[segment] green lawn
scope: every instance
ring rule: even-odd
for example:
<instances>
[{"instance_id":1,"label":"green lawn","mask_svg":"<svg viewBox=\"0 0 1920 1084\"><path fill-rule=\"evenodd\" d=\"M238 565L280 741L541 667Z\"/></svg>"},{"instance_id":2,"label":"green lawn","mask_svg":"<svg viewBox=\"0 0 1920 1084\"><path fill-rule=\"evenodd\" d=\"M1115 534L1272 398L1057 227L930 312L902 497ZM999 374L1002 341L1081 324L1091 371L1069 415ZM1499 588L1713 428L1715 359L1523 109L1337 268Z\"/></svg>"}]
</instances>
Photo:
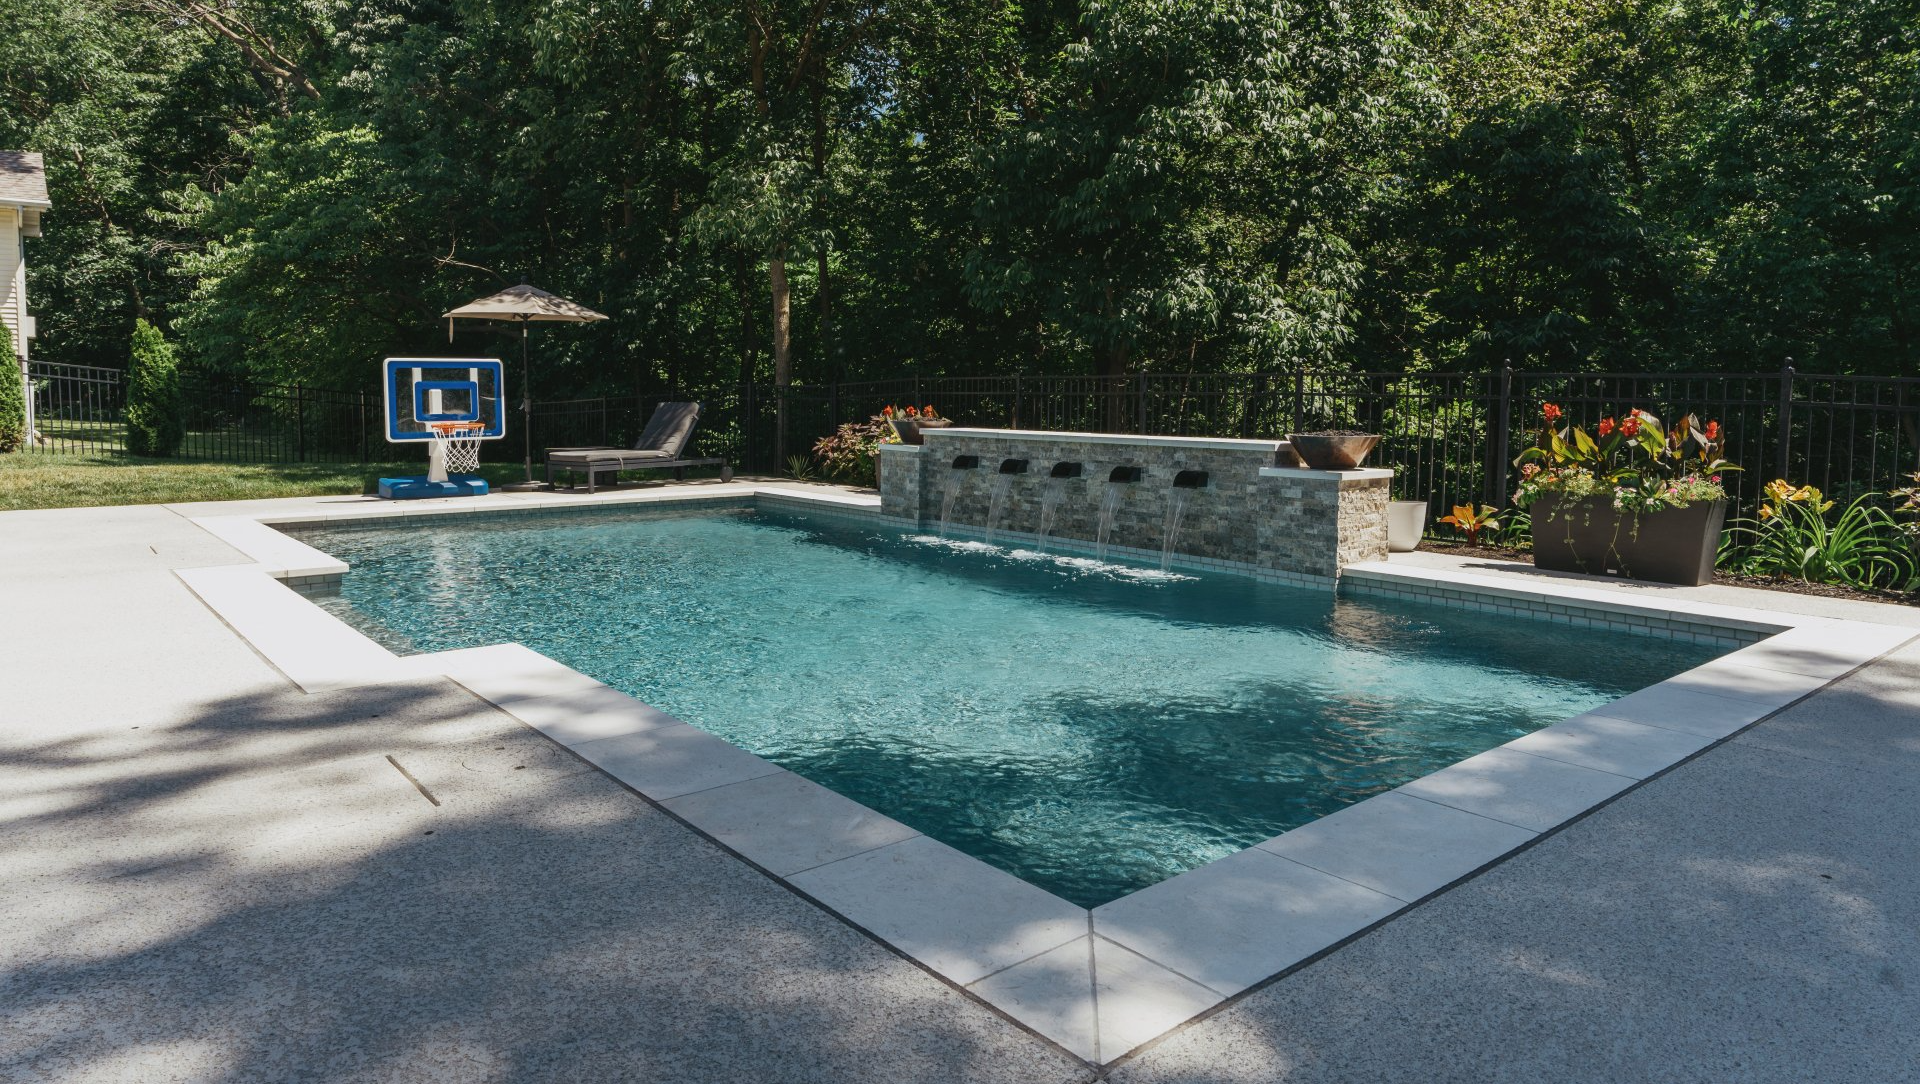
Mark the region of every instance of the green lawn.
<instances>
[{"instance_id":1,"label":"green lawn","mask_svg":"<svg viewBox=\"0 0 1920 1084\"><path fill-rule=\"evenodd\" d=\"M209 501L372 492L380 476L423 474L425 470L424 454L419 460L402 464L233 464L144 459L114 454L89 455L34 453L0 454L0 510ZM495 486L523 479L519 464L484 464L480 472Z\"/></svg>"}]
</instances>

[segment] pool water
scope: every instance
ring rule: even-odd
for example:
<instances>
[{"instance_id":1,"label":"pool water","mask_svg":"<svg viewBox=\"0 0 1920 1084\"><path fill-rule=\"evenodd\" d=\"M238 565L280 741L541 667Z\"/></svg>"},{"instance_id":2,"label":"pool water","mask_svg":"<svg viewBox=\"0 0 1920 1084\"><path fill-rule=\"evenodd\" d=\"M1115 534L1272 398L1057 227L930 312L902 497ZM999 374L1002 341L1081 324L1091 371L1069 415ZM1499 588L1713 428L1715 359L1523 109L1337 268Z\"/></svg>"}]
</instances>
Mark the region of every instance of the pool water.
<instances>
[{"instance_id":1,"label":"pool water","mask_svg":"<svg viewBox=\"0 0 1920 1084\"><path fill-rule=\"evenodd\" d=\"M1708 648L1394 601L1354 600L1227 575L1181 575L935 539L833 517L740 509L725 511L596 512L302 533L353 568L329 608L402 654L517 641L1078 904L1095 907L1709 660Z\"/></svg>"}]
</instances>

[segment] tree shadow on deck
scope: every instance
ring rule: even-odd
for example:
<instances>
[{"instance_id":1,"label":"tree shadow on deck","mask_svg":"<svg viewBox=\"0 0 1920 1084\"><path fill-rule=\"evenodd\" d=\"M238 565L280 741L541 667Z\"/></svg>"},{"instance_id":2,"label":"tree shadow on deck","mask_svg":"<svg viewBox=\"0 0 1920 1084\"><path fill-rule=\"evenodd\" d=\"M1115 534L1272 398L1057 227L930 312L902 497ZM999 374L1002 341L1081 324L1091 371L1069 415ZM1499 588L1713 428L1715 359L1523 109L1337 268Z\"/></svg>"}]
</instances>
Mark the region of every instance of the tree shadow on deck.
<instances>
[{"instance_id":1,"label":"tree shadow on deck","mask_svg":"<svg viewBox=\"0 0 1920 1084\"><path fill-rule=\"evenodd\" d=\"M46 739L0 734L0 962L0 1078L26 1080L345 1081L1088 1080L1087 1067L999 1018L717 848L558 747L445 682L304 696L288 692L207 703L187 722Z\"/></svg>"}]
</instances>

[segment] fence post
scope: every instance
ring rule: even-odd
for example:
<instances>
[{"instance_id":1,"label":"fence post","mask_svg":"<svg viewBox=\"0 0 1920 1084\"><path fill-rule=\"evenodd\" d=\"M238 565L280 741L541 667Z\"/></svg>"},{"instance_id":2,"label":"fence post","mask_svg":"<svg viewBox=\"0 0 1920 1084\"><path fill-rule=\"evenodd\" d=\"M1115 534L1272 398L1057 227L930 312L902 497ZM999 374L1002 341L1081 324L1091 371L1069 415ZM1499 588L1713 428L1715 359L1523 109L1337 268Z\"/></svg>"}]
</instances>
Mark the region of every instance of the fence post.
<instances>
[{"instance_id":1,"label":"fence post","mask_svg":"<svg viewBox=\"0 0 1920 1084\"><path fill-rule=\"evenodd\" d=\"M1491 446L1496 458L1489 479L1492 488L1485 503L1498 507L1503 501L1508 490L1511 434L1511 406L1514 369L1508 364L1503 366L1499 376L1496 427Z\"/></svg>"},{"instance_id":2,"label":"fence post","mask_svg":"<svg viewBox=\"0 0 1920 1084\"><path fill-rule=\"evenodd\" d=\"M1292 400L1292 421L1289 433L1297 433L1302 431L1302 418L1304 399L1304 371L1296 370L1294 374L1294 388Z\"/></svg>"},{"instance_id":3,"label":"fence post","mask_svg":"<svg viewBox=\"0 0 1920 1084\"><path fill-rule=\"evenodd\" d=\"M1148 431L1148 400L1147 373L1141 372L1137 376L1138 414L1138 432L1144 436Z\"/></svg>"},{"instance_id":4,"label":"fence post","mask_svg":"<svg viewBox=\"0 0 1920 1084\"><path fill-rule=\"evenodd\" d=\"M837 380L829 385L830 426L836 429L840 424L841 414L840 391L840 384Z\"/></svg>"},{"instance_id":5,"label":"fence post","mask_svg":"<svg viewBox=\"0 0 1920 1084\"><path fill-rule=\"evenodd\" d=\"M1014 406L1011 421L1011 428L1019 429L1023 402L1023 384L1021 374L1016 373L1014 378L1015 388Z\"/></svg>"},{"instance_id":6,"label":"fence post","mask_svg":"<svg viewBox=\"0 0 1920 1084\"><path fill-rule=\"evenodd\" d=\"M364 391L357 396L359 424L359 460L362 465L368 464L368 440L369 436L367 410L368 396Z\"/></svg>"},{"instance_id":7,"label":"fence post","mask_svg":"<svg viewBox=\"0 0 1920 1084\"><path fill-rule=\"evenodd\" d=\"M296 422L296 462L305 462L304 421L304 391L302 386L295 384Z\"/></svg>"},{"instance_id":8,"label":"fence post","mask_svg":"<svg viewBox=\"0 0 1920 1084\"><path fill-rule=\"evenodd\" d=\"M1776 477L1785 479L1788 475L1791 438L1792 410L1792 378L1795 371L1790 357L1783 362L1779 378L1778 411L1777 425L1778 429L1776 456Z\"/></svg>"},{"instance_id":9,"label":"fence post","mask_svg":"<svg viewBox=\"0 0 1920 1084\"><path fill-rule=\"evenodd\" d=\"M757 418L753 381L749 380L743 384L743 417L742 421L743 439L743 469L751 473L757 469L758 460L754 442Z\"/></svg>"}]
</instances>

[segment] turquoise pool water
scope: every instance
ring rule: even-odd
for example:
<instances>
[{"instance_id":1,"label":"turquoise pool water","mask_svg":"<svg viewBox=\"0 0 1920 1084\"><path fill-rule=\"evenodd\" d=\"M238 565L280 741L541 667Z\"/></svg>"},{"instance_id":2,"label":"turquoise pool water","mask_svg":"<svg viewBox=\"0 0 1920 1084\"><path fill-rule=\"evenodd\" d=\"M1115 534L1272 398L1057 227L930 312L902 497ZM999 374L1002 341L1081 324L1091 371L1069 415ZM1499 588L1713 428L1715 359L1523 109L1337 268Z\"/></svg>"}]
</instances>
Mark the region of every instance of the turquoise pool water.
<instances>
[{"instance_id":1,"label":"turquoise pool water","mask_svg":"<svg viewBox=\"0 0 1920 1084\"><path fill-rule=\"evenodd\" d=\"M341 596L324 604L401 653L518 641L1081 905L1096 906L1709 660L1711 649L1397 602L1351 600L1224 575L1181 576L930 539L839 519L741 509L723 512L590 513L307 532L300 537L351 564Z\"/></svg>"}]
</instances>

